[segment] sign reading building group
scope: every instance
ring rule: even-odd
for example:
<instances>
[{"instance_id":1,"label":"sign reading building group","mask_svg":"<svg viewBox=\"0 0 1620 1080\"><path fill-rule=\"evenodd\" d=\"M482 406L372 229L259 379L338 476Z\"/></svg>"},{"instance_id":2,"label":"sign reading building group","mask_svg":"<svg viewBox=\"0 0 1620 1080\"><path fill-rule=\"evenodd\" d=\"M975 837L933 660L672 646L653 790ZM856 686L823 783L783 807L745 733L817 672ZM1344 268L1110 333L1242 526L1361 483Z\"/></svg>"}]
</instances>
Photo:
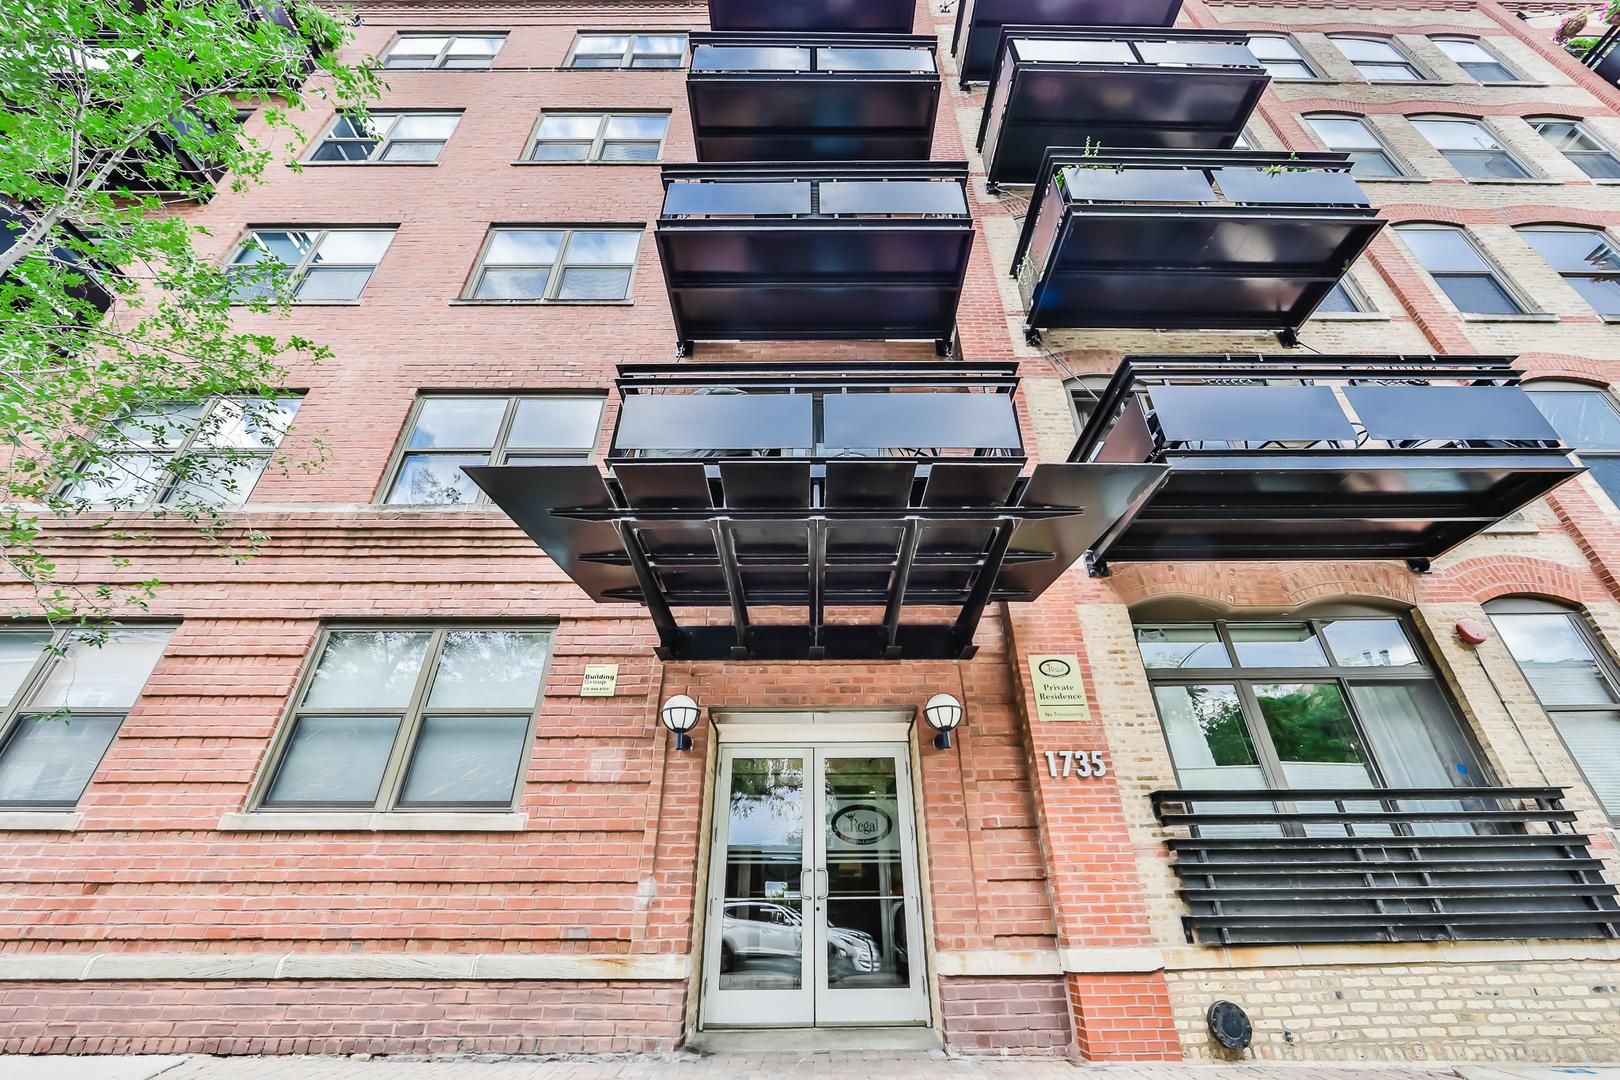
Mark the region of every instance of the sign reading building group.
<instances>
[{"instance_id":1,"label":"sign reading building group","mask_svg":"<svg viewBox=\"0 0 1620 1080\"><path fill-rule=\"evenodd\" d=\"M1089 712L1077 656L1071 655L1033 655L1029 660L1038 718L1043 721L1060 721L1083 722L1089 720Z\"/></svg>"},{"instance_id":2,"label":"sign reading building group","mask_svg":"<svg viewBox=\"0 0 1620 1080\"><path fill-rule=\"evenodd\" d=\"M585 665L581 696L590 697L615 697L618 665L614 664Z\"/></svg>"}]
</instances>

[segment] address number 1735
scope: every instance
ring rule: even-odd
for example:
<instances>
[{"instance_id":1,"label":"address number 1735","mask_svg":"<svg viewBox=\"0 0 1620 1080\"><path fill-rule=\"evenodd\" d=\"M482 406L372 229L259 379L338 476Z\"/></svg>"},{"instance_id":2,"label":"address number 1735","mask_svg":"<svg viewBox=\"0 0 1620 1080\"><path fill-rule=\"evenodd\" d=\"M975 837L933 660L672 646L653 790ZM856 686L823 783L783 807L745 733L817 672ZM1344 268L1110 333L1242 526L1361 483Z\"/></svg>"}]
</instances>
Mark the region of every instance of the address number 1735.
<instances>
[{"instance_id":1,"label":"address number 1735","mask_svg":"<svg viewBox=\"0 0 1620 1080\"><path fill-rule=\"evenodd\" d=\"M1101 777L1107 775L1107 766L1102 751L1064 751L1044 751L1050 775L1055 778L1059 777L1068 778L1073 773L1079 777ZM1061 758L1061 771L1058 763Z\"/></svg>"}]
</instances>

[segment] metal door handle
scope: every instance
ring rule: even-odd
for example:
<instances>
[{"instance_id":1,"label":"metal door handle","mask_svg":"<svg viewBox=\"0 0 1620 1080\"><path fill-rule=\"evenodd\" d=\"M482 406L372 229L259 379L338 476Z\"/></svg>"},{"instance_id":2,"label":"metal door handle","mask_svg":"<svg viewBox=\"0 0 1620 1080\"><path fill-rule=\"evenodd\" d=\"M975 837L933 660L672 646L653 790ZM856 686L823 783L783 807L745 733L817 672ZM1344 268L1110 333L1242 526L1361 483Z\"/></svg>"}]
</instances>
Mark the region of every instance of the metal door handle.
<instances>
[{"instance_id":1,"label":"metal door handle","mask_svg":"<svg viewBox=\"0 0 1620 1080\"><path fill-rule=\"evenodd\" d=\"M830 876L825 868L817 868L814 872L820 875L824 886L823 890L814 898L818 901L827 900L830 894Z\"/></svg>"},{"instance_id":2,"label":"metal door handle","mask_svg":"<svg viewBox=\"0 0 1620 1080\"><path fill-rule=\"evenodd\" d=\"M800 875L800 898L801 900L807 897L804 881L806 876L814 873L813 869L803 868ZM809 898L813 899L813 895L809 895Z\"/></svg>"}]
</instances>

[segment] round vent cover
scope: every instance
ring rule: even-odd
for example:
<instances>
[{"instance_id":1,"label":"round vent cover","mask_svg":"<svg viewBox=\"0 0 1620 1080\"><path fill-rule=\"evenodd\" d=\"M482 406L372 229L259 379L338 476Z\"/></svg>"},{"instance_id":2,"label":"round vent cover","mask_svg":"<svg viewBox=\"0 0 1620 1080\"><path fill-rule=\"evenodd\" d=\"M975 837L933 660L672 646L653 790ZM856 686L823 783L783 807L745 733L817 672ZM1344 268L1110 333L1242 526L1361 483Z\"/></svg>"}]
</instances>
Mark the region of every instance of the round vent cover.
<instances>
[{"instance_id":1,"label":"round vent cover","mask_svg":"<svg viewBox=\"0 0 1620 1080\"><path fill-rule=\"evenodd\" d=\"M1240 1006L1225 1000L1212 1003L1207 1013L1207 1022L1212 1033L1221 1044L1230 1049L1243 1049L1248 1047L1252 1040L1253 1029L1251 1022Z\"/></svg>"}]
</instances>

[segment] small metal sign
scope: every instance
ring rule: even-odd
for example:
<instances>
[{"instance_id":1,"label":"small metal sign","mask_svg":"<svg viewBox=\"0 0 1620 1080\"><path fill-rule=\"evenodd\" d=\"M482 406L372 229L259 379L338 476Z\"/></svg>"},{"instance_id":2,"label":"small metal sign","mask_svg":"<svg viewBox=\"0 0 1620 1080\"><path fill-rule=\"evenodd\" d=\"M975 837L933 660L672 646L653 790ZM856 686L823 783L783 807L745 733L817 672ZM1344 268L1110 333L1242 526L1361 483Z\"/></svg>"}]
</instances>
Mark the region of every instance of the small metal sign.
<instances>
[{"instance_id":1,"label":"small metal sign","mask_svg":"<svg viewBox=\"0 0 1620 1080\"><path fill-rule=\"evenodd\" d=\"M585 665L581 697L615 697L618 668L617 664L602 664L600 665Z\"/></svg>"},{"instance_id":2,"label":"small metal sign","mask_svg":"<svg viewBox=\"0 0 1620 1080\"><path fill-rule=\"evenodd\" d=\"M1038 717L1042 721L1084 722L1090 720L1088 705L1077 656L1071 655L1036 655L1029 658L1030 667Z\"/></svg>"}]
</instances>

